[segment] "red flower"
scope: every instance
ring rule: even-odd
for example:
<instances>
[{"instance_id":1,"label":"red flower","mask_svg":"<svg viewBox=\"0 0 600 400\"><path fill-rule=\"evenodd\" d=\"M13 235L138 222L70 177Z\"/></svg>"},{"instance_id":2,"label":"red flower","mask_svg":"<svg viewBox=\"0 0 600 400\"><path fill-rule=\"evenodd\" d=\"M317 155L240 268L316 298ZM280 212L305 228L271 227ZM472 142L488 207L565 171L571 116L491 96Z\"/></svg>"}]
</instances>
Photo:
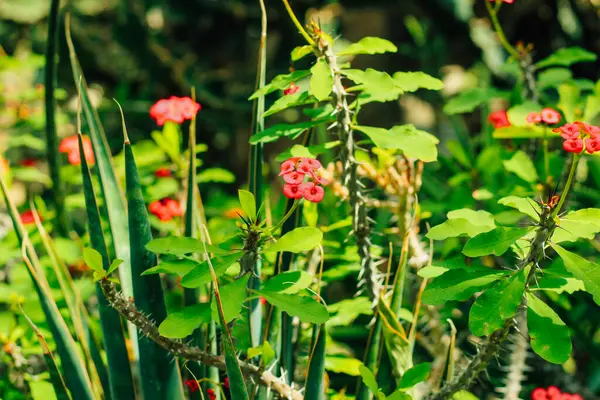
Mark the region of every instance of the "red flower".
<instances>
[{"instance_id":1,"label":"red flower","mask_svg":"<svg viewBox=\"0 0 600 400\"><path fill-rule=\"evenodd\" d=\"M534 124L542 122L542 117L540 113L539 113L531 112L533 113L529 113L526 119L527 122L529 123Z\"/></svg>"},{"instance_id":2,"label":"red flower","mask_svg":"<svg viewBox=\"0 0 600 400\"><path fill-rule=\"evenodd\" d=\"M490 113L488 117L488 121L497 129L499 128L511 126L511 124L509 121L508 116L506 110L501 110Z\"/></svg>"},{"instance_id":3,"label":"red flower","mask_svg":"<svg viewBox=\"0 0 600 400\"><path fill-rule=\"evenodd\" d=\"M301 172L297 171L293 171L283 175L283 178L286 183L294 185L297 185L303 182L305 174Z\"/></svg>"},{"instance_id":4,"label":"red flower","mask_svg":"<svg viewBox=\"0 0 600 400\"><path fill-rule=\"evenodd\" d=\"M262 305L266 305L267 303L267 302L266 298L265 298L261 296L260 297L260 302Z\"/></svg>"},{"instance_id":5,"label":"red flower","mask_svg":"<svg viewBox=\"0 0 600 400\"><path fill-rule=\"evenodd\" d=\"M81 161L79 149L78 135L73 135L63 139L59 146L59 152L63 153L67 153L67 157L70 164L75 165L80 165ZM82 143L83 141L83 147L86 160L89 164L95 164L95 159L93 149L91 141L88 136L83 136Z\"/></svg>"},{"instance_id":6,"label":"red flower","mask_svg":"<svg viewBox=\"0 0 600 400\"><path fill-rule=\"evenodd\" d=\"M300 185L300 189L305 199L311 202L318 203L323 199L324 195L324 191L323 187L318 185L315 183L310 182Z\"/></svg>"},{"instance_id":7,"label":"red flower","mask_svg":"<svg viewBox=\"0 0 600 400\"><path fill-rule=\"evenodd\" d=\"M561 127L554 129L553 128L553 132L559 133L560 131L562 137L565 139L573 139L579 137L580 132L580 128L578 124L572 123L574 124L566 124Z\"/></svg>"},{"instance_id":8,"label":"red flower","mask_svg":"<svg viewBox=\"0 0 600 400\"><path fill-rule=\"evenodd\" d=\"M161 126L167 121L172 121L179 124L183 123L186 120L191 120L201 108L200 104L193 101L191 98L187 97L180 98L172 95L169 99L162 99L158 101L151 107L149 112L151 117L155 120L158 125Z\"/></svg>"},{"instance_id":9,"label":"red flower","mask_svg":"<svg viewBox=\"0 0 600 400\"><path fill-rule=\"evenodd\" d=\"M209 398L209 400L216 400L216 395L213 389L207 389L207 393Z\"/></svg>"},{"instance_id":10,"label":"red flower","mask_svg":"<svg viewBox=\"0 0 600 400\"><path fill-rule=\"evenodd\" d=\"M162 221L170 221L174 217L178 217L183 215L183 211L180 206L179 202L173 199L167 198L161 199L163 200L153 202L149 205L148 209L152 214L156 216Z\"/></svg>"},{"instance_id":11,"label":"red flower","mask_svg":"<svg viewBox=\"0 0 600 400\"><path fill-rule=\"evenodd\" d=\"M196 392L199 388L199 385L197 381L195 380L189 380L183 383L187 386L188 386L189 389L191 393L192 393Z\"/></svg>"},{"instance_id":12,"label":"red flower","mask_svg":"<svg viewBox=\"0 0 600 400\"><path fill-rule=\"evenodd\" d=\"M303 193L301 189L300 190L300 185L285 184L283 188L283 192L286 197L292 199L300 199L303 197Z\"/></svg>"},{"instance_id":13,"label":"red flower","mask_svg":"<svg viewBox=\"0 0 600 400\"><path fill-rule=\"evenodd\" d=\"M171 177L172 175L171 170L168 168L158 168L154 173L155 176L159 178Z\"/></svg>"},{"instance_id":14,"label":"red flower","mask_svg":"<svg viewBox=\"0 0 600 400\"><path fill-rule=\"evenodd\" d=\"M541 117L543 121L547 124L557 124L561 119L561 114L557 111L553 109L549 108L544 108L541 112Z\"/></svg>"},{"instance_id":15,"label":"red flower","mask_svg":"<svg viewBox=\"0 0 600 400\"><path fill-rule=\"evenodd\" d=\"M22 223L25 225L34 224L35 222L35 220L34 215L32 210L28 210L20 214L20 218ZM41 217L40 215L40 219L41 221Z\"/></svg>"},{"instance_id":16,"label":"red flower","mask_svg":"<svg viewBox=\"0 0 600 400\"><path fill-rule=\"evenodd\" d=\"M598 151L600 151L600 137L596 137L594 138L589 138L585 141L586 149L588 153L592 154Z\"/></svg>"},{"instance_id":17,"label":"red flower","mask_svg":"<svg viewBox=\"0 0 600 400\"><path fill-rule=\"evenodd\" d=\"M571 124L566 124L559 128L553 129L553 132L560 132L562 138L564 138L563 148L566 151L580 154L585 146L588 153L592 154L596 152L600 151L600 127L580 122L576 122Z\"/></svg>"},{"instance_id":18,"label":"red flower","mask_svg":"<svg viewBox=\"0 0 600 400\"><path fill-rule=\"evenodd\" d=\"M294 158L290 158L282 163L280 167L280 171L279 176L281 176L289 173L294 171L295 169L297 160Z\"/></svg>"},{"instance_id":19,"label":"red flower","mask_svg":"<svg viewBox=\"0 0 600 400\"><path fill-rule=\"evenodd\" d=\"M224 380L224 387L229 390L230 388L229 380L228 377L225 377Z\"/></svg>"},{"instance_id":20,"label":"red flower","mask_svg":"<svg viewBox=\"0 0 600 400\"><path fill-rule=\"evenodd\" d=\"M20 163L21 166L26 167L35 167L38 162L38 160L36 159L23 159Z\"/></svg>"},{"instance_id":21,"label":"red flower","mask_svg":"<svg viewBox=\"0 0 600 400\"><path fill-rule=\"evenodd\" d=\"M531 400L547 400L547 394L546 389L542 388L536 388L531 394Z\"/></svg>"},{"instance_id":22,"label":"red flower","mask_svg":"<svg viewBox=\"0 0 600 400\"><path fill-rule=\"evenodd\" d=\"M577 154L581 153L584 147L584 143L583 140L579 138L574 138L576 139L568 139L563 142L563 149L568 152L578 153Z\"/></svg>"},{"instance_id":23,"label":"red flower","mask_svg":"<svg viewBox=\"0 0 600 400\"><path fill-rule=\"evenodd\" d=\"M289 88L284 90L284 95L291 95L297 93L300 89L300 87L296 85L292 82L289 87Z\"/></svg>"},{"instance_id":24,"label":"red flower","mask_svg":"<svg viewBox=\"0 0 600 400\"><path fill-rule=\"evenodd\" d=\"M588 124L581 122L576 122L576 125L578 125L588 134L593 137L600 136L600 127Z\"/></svg>"}]
</instances>

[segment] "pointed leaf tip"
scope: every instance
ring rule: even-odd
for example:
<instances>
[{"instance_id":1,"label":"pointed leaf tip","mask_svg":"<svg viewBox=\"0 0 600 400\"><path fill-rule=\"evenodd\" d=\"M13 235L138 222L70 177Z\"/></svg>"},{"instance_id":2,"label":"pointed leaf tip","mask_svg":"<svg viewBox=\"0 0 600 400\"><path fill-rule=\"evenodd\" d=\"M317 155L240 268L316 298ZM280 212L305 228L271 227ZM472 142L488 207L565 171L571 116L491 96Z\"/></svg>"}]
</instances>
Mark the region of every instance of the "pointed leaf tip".
<instances>
[{"instance_id":1,"label":"pointed leaf tip","mask_svg":"<svg viewBox=\"0 0 600 400\"><path fill-rule=\"evenodd\" d=\"M113 100L117 105L119 107L120 115L121 113L122 124L124 139L124 144L130 144L130 140L129 139L125 122L124 113L122 108L119 102L114 98L113 99Z\"/></svg>"}]
</instances>

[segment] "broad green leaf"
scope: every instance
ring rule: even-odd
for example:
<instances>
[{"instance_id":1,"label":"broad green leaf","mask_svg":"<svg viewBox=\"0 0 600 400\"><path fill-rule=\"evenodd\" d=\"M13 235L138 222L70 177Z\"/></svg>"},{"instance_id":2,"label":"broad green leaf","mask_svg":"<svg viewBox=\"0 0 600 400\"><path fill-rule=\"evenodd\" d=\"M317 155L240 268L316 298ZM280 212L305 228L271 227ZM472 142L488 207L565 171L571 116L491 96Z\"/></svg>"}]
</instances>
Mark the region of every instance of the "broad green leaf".
<instances>
[{"instance_id":1,"label":"broad green leaf","mask_svg":"<svg viewBox=\"0 0 600 400\"><path fill-rule=\"evenodd\" d=\"M333 88L333 76L329 66L325 58L321 56L317 61L315 65L310 70L312 74L310 81L310 93L319 101L327 100Z\"/></svg>"},{"instance_id":2,"label":"broad green leaf","mask_svg":"<svg viewBox=\"0 0 600 400\"><path fill-rule=\"evenodd\" d=\"M307 91L301 92L300 91L293 94L285 95L276 100L271 106L268 110L266 110L263 116L265 118L277 113L288 108L310 104L317 102L317 99L311 95Z\"/></svg>"},{"instance_id":3,"label":"broad green leaf","mask_svg":"<svg viewBox=\"0 0 600 400\"><path fill-rule=\"evenodd\" d=\"M311 250L317 247L321 243L323 236L323 232L319 229L315 227L299 227L287 233L274 243L265 246L264 253L288 252L299 253Z\"/></svg>"},{"instance_id":4,"label":"broad green leaf","mask_svg":"<svg viewBox=\"0 0 600 400\"><path fill-rule=\"evenodd\" d=\"M31 380L28 384L30 391L30 395L32 400L57 400L55 390L51 382L40 380L41 381ZM12 391L8 392L11 393Z\"/></svg>"},{"instance_id":5,"label":"broad green leaf","mask_svg":"<svg viewBox=\"0 0 600 400\"><path fill-rule=\"evenodd\" d=\"M107 274L110 274L116 270L124 261L120 259L114 259L110 265L108 269Z\"/></svg>"},{"instance_id":6,"label":"broad green leaf","mask_svg":"<svg viewBox=\"0 0 600 400\"><path fill-rule=\"evenodd\" d=\"M234 174L228 170L221 168L206 168L196 175L197 182L200 183L214 182L215 183L234 183L236 178Z\"/></svg>"},{"instance_id":7,"label":"broad green leaf","mask_svg":"<svg viewBox=\"0 0 600 400\"><path fill-rule=\"evenodd\" d=\"M551 68L541 72L538 76L537 88L540 90L556 87L572 78L572 73L569 69L563 68Z\"/></svg>"},{"instance_id":8,"label":"broad green leaf","mask_svg":"<svg viewBox=\"0 0 600 400\"><path fill-rule=\"evenodd\" d=\"M365 386L367 386L372 393L379 399L383 399L385 400L386 396L380 391L376 378L372 371L364 365L360 365L359 369L362 380Z\"/></svg>"},{"instance_id":9,"label":"broad green leaf","mask_svg":"<svg viewBox=\"0 0 600 400\"><path fill-rule=\"evenodd\" d=\"M175 260L165 260L161 262L155 267L147 269L142 275L148 275L162 273L172 274L176 274L179 276L184 276L192 270L200 265L200 263L194 260L188 259L177 259Z\"/></svg>"},{"instance_id":10,"label":"broad green leaf","mask_svg":"<svg viewBox=\"0 0 600 400\"><path fill-rule=\"evenodd\" d=\"M465 390L460 390L462 391L459 391L453 395L452 400L480 400L478 397L471 393Z\"/></svg>"},{"instance_id":11,"label":"broad green leaf","mask_svg":"<svg viewBox=\"0 0 600 400\"><path fill-rule=\"evenodd\" d=\"M183 256L192 253L203 253L204 245L201 240L189 237L168 237L164 238L154 239L146 245L147 249L157 254L166 254L178 256ZM208 251L215 254L226 254L231 252L214 245L206 244Z\"/></svg>"},{"instance_id":12,"label":"broad green leaf","mask_svg":"<svg viewBox=\"0 0 600 400\"><path fill-rule=\"evenodd\" d=\"M422 72L397 72L393 74L393 78L397 86L398 86L405 92L414 92L419 89L440 90L444 88L444 83L440 80Z\"/></svg>"},{"instance_id":13,"label":"broad green leaf","mask_svg":"<svg viewBox=\"0 0 600 400\"><path fill-rule=\"evenodd\" d=\"M211 315L211 307L210 303L200 303L195 305L187 306L180 310L168 314L167 318L159 325L159 333L166 337L176 339L182 339L191 335L195 329L199 328L201 324L208 323L212 320Z\"/></svg>"},{"instance_id":14,"label":"broad green leaf","mask_svg":"<svg viewBox=\"0 0 600 400\"><path fill-rule=\"evenodd\" d=\"M355 129L367 135L379 149L400 149L409 158L415 158L426 162L437 161L437 148L436 146L439 141L436 137L424 131L417 129L413 124L406 124L408 125L396 126L389 130L381 128L362 126L354 126Z\"/></svg>"},{"instance_id":15,"label":"broad green leaf","mask_svg":"<svg viewBox=\"0 0 600 400\"><path fill-rule=\"evenodd\" d=\"M352 376L359 376L360 374L359 367L364 364L359 360L355 358L336 356L327 356L325 362L325 366L326 370L337 373L344 374Z\"/></svg>"},{"instance_id":16,"label":"broad green leaf","mask_svg":"<svg viewBox=\"0 0 600 400\"><path fill-rule=\"evenodd\" d=\"M568 360L572 351L572 346L569 329L555 312L548 305L531 293L527 293L527 319L531 346L534 351L544 359L552 363L558 364L562 364Z\"/></svg>"},{"instance_id":17,"label":"broad green leaf","mask_svg":"<svg viewBox=\"0 0 600 400\"><path fill-rule=\"evenodd\" d=\"M511 277L507 277L497 282L476 299L470 310L469 319L469 327L472 333L477 336L486 336L490 335L497 330L502 328L506 319L511 318L515 315L522 300L525 287L526 278L530 268L523 268Z\"/></svg>"},{"instance_id":18,"label":"broad green leaf","mask_svg":"<svg viewBox=\"0 0 600 400\"><path fill-rule=\"evenodd\" d=\"M486 255L493 254L499 256L505 253L511 245L519 239L527 234L532 228L516 228L499 226L491 231L482 233L470 239L466 244L462 253L469 257L480 257Z\"/></svg>"},{"instance_id":19,"label":"broad green leaf","mask_svg":"<svg viewBox=\"0 0 600 400\"><path fill-rule=\"evenodd\" d=\"M570 272L578 279L584 283L586 291L592 295L595 302L600 305L600 265L589 261L574 253L568 251L556 244L551 243L552 248L556 251L563 260L566 269Z\"/></svg>"},{"instance_id":20,"label":"broad green leaf","mask_svg":"<svg viewBox=\"0 0 600 400\"><path fill-rule=\"evenodd\" d=\"M547 130L546 129L536 125L526 126L517 126L511 125L511 126L499 128L494 130L492 137L498 139L516 139L539 138L543 138L545 134L547 137L558 136L554 133L552 133Z\"/></svg>"},{"instance_id":21,"label":"broad green leaf","mask_svg":"<svg viewBox=\"0 0 600 400\"><path fill-rule=\"evenodd\" d=\"M421 363L407 370L402 376L402 378L398 387L400 389L407 389L412 387L421 382L425 381L429 377L431 368L431 363Z\"/></svg>"},{"instance_id":22,"label":"broad green leaf","mask_svg":"<svg viewBox=\"0 0 600 400\"><path fill-rule=\"evenodd\" d=\"M474 111L478 107L492 98L488 90L480 88L471 88L459 94L448 101L447 102L443 109L444 113L450 115L466 113Z\"/></svg>"},{"instance_id":23,"label":"broad green leaf","mask_svg":"<svg viewBox=\"0 0 600 400\"><path fill-rule=\"evenodd\" d=\"M313 278L311 275L303 271L289 271L287 272L279 273L264 283L261 292L268 292L286 294L295 294L304 289L308 288L312 282Z\"/></svg>"},{"instance_id":24,"label":"broad green leaf","mask_svg":"<svg viewBox=\"0 0 600 400\"><path fill-rule=\"evenodd\" d=\"M354 89L361 89L361 94L358 100L359 105L363 105L372 102L384 102L396 100L404 91L399 87L391 76L385 72L379 71L369 68L364 71L355 69L346 69L341 72L349 79L358 84Z\"/></svg>"},{"instance_id":25,"label":"broad green leaf","mask_svg":"<svg viewBox=\"0 0 600 400\"><path fill-rule=\"evenodd\" d=\"M572 65L572 64L584 62L595 62L599 56L595 54L579 47L570 47L568 48L561 48L546 58L538 62L535 66L539 69L551 66L562 66L567 67Z\"/></svg>"},{"instance_id":26,"label":"broad green leaf","mask_svg":"<svg viewBox=\"0 0 600 400\"><path fill-rule=\"evenodd\" d=\"M482 210L476 211L468 209L451 210L447 215L449 219L445 222L430 229L426 236L427 237L434 240L444 240L450 237L468 236L473 237L481 233L490 231L495 228L495 223L492 214Z\"/></svg>"},{"instance_id":27,"label":"broad green leaf","mask_svg":"<svg viewBox=\"0 0 600 400\"><path fill-rule=\"evenodd\" d=\"M196 266L183 276L180 282L181 286L188 288L197 288L210 282L212 279L210 268L207 261L202 261L204 262L197 263ZM223 276L230 267L239 260L243 253L239 252L239 253L230 254L216 257L211 259L212 265L217 278Z\"/></svg>"},{"instance_id":28,"label":"broad green leaf","mask_svg":"<svg viewBox=\"0 0 600 400\"><path fill-rule=\"evenodd\" d=\"M351 325L353 321L361 315L373 315L373 309L371 301L367 297L361 296L359 297L343 300L334 304L328 305L328 310L331 314L335 314L328 320L327 324L329 327L338 326L347 326Z\"/></svg>"},{"instance_id":29,"label":"broad green leaf","mask_svg":"<svg viewBox=\"0 0 600 400\"><path fill-rule=\"evenodd\" d=\"M558 90L559 94L559 99L558 108L563 112L567 122L571 123L577 120L577 116L578 102L580 94L580 90L574 84L568 83L564 83L559 86Z\"/></svg>"},{"instance_id":30,"label":"broad green leaf","mask_svg":"<svg viewBox=\"0 0 600 400\"><path fill-rule=\"evenodd\" d=\"M251 221L255 221L257 217L256 204L256 200L253 194L246 190L238 190L238 195L240 204L242 209L246 215Z\"/></svg>"},{"instance_id":31,"label":"broad green leaf","mask_svg":"<svg viewBox=\"0 0 600 400\"><path fill-rule=\"evenodd\" d=\"M251 359L260 355L261 354L264 365L269 365L275 356L275 352L269 342L265 342L261 345L253 348L249 348L247 351L247 355L249 359Z\"/></svg>"},{"instance_id":32,"label":"broad green leaf","mask_svg":"<svg viewBox=\"0 0 600 400\"><path fill-rule=\"evenodd\" d=\"M522 179L530 183L536 182L538 179L538 175L533 162L525 152L518 150L513 156L510 160L503 161L505 167L507 171L512 172Z\"/></svg>"},{"instance_id":33,"label":"broad green leaf","mask_svg":"<svg viewBox=\"0 0 600 400\"><path fill-rule=\"evenodd\" d=\"M274 78L271 82L258 90L250 96L248 100L252 100L264 95L266 95L274 91L279 90L287 89L292 83L297 82L302 79L310 75L310 71L306 70L297 70L289 74L279 75Z\"/></svg>"},{"instance_id":34,"label":"broad green leaf","mask_svg":"<svg viewBox=\"0 0 600 400\"><path fill-rule=\"evenodd\" d=\"M289 314L289 315L297 317L302 321L317 324L324 324L329 318L329 314L326 307L323 304L308 296L282 294L270 292L263 292L259 291L258 293L264 297L268 302Z\"/></svg>"},{"instance_id":35,"label":"broad green leaf","mask_svg":"<svg viewBox=\"0 0 600 400\"><path fill-rule=\"evenodd\" d=\"M314 49L313 46L309 45L305 45L303 46L299 46L293 49L291 53L291 59L293 62L301 59L308 55L313 53Z\"/></svg>"},{"instance_id":36,"label":"broad green leaf","mask_svg":"<svg viewBox=\"0 0 600 400\"><path fill-rule=\"evenodd\" d=\"M574 242L581 238L590 240L594 238L597 233L600 232L600 209L594 208L588 208L570 212L565 216L561 218L552 237L552 242L556 243L567 242Z\"/></svg>"},{"instance_id":37,"label":"broad green leaf","mask_svg":"<svg viewBox=\"0 0 600 400\"><path fill-rule=\"evenodd\" d=\"M247 297L246 288L250 275L247 274L242 277L224 286L220 286L219 291L221 296L221 300L226 322L227 324L240 315L245 301ZM213 320L218 321L219 319L219 314L217 308L216 298L213 297L213 300L211 306L212 316Z\"/></svg>"},{"instance_id":38,"label":"broad green leaf","mask_svg":"<svg viewBox=\"0 0 600 400\"><path fill-rule=\"evenodd\" d=\"M250 144L274 142L283 137L289 137L294 140L299 135L311 128L323 124L330 124L334 119L334 117L328 116L327 117L315 120L291 124L278 124L257 133L250 138Z\"/></svg>"},{"instance_id":39,"label":"broad green leaf","mask_svg":"<svg viewBox=\"0 0 600 400\"><path fill-rule=\"evenodd\" d=\"M90 248L83 248L83 258L86 265L90 267L93 271L104 273L105 271L103 265L103 261L102 257L99 252L94 249Z\"/></svg>"},{"instance_id":40,"label":"broad green leaf","mask_svg":"<svg viewBox=\"0 0 600 400\"><path fill-rule=\"evenodd\" d=\"M413 397L410 395L400 390L397 390L387 397L386 400L413 400Z\"/></svg>"},{"instance_id":41,"label":"broad green leaf","mask_svg":"<svg viewBox=\"0 0 600 400\"><path fill-rule=\"evenodd\" d=\"M423 303L431 305L441 305L448 301L464 301L468 299L476 293L484 289L492 283L506 276L510 272L487 269L476 268L478 269L464 269L450 270L432 281L426 288L423 294Z\"/></svg>"},{"instance_id":42,"label":"broad green leaf","mask_svg":"<svg viewBox=\"0 0 600 400\"><path fill-rule=\"evenodd\" d=\"M380 54L388 52L392 52L393 53L397 52L397 47L391 42L387 40L381 38L375 37L363 37L360 41L356 43L352 43L341 51L336 54L339 56L367 54L371 55L375 54Z\"/></svg>"},{"instance_id":43,"label":"broad green leaf","mask_svg":"<svg viewBox=\"0 0 600 400\"><path fill-rule=\"evenodd\" d=\"M450 219L466 219L470 221L474 225L478 226L491 227L495 227L495 224L493 215L486 211L482 210L475 210L464 208L450 211L446 216Z\"/></svg>"},{"instance_id":44,"label":"broad green leaf","mask_svg":"<svg viewBox=\"0 0 600 400\"><path fill-rule=\"evenodd\" d=\"M538 203L530 198L526 198L515 196L506 196L508 197L501 198L498 202L499 204L516 209L520 212L532 218L533 220L538 221L539 219L539 214L541 213L541 209Z\"/></svg>"}]
</instances>

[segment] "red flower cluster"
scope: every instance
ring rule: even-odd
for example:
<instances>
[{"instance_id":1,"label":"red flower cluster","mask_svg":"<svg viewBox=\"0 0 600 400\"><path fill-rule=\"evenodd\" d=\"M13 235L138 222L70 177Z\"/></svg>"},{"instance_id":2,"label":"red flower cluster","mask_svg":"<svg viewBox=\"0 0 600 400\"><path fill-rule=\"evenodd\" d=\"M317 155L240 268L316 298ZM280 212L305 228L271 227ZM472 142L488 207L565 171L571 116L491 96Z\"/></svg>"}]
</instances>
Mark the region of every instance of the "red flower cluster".
<instances>
[{"instance_id":1,"label":"red flower cluster","mask_svg":"<svg viewBox=\"0 0 600 400\"><path fill-rule=\"evenodd\" d=\"M550 386L546 388L537 388L532 392L531 396L531 400L583 400L583 397L581 395L577 394L562 393L556 386Z\"/></svg>"},{"instance_id":2,"label":"red flower cluster","mask_svg":"<svg viewBox=\"0 0 600 400\"><path fill-rule=\"evenodd\" d=\"M59 152L63 153L67 153L69 163L73 165L80 165L81 161L79 149L78 135L73 135L63 139L59 146ZM83 136L83 147L86 160L89 164L94 164L95 160L93 149L91 141L88 136Z\"/></svg>"},{"instance_id":3,"label":"red flower cluster","mask_svg":"<svg viewBox=\"0 0 600 400\"><path fill-rule=\"evenodd\" d=\"M284 90L284 95L291 95L297 93L300 89L300 87L296 85L292 82L288 88Z\"/></svg>"},{"instance_id":4,"label":"red flower cluster","mask_svg":"<svg viewBox=\"0 0 600 400\"><path fill-rule=\"evenodd\" d=\"M28 225L36 223L35 222L35 220L34 215L32 210L28 210L20 214L20 217L21 221L24 225ZM39 216L40 220L42 220L41 216Z\"/></svg>"},{"instance_id":5,"label":"red flower cluster","mask_svg":"<svg viewBox=\"0 0 600 400\"><path fill-rule=\"evenodd\" d=\"M150 204L148 209L152 214L156 216L162 221L170 221L174 217L178 217L183 215L183 211L180 206L179 202L173 199L169 198L165 198L159 201L155 201Z\"/></svg>"},{"instance_id":6,"label":"red flower cluster","mask_svg":"<svg viewBox=\"0 0 600 400\"><path fill-rule=\"evenodd\" d=\"M179 124L183 123L186 120L191 120L201 108L200 104L195 102L189 97L184 97L180 98L172 95L169 99L162 99L157 102L151 107L149 112L151 117L154 119L159 126L163 126L166 121L172 121Z\"/></svg>"},{"instance_id":7,"label":"red flower cluster","mask_svg":"<svg viewBox=\"0 0 600 400\"><path fill-rule=\"evenodd\" d=\"M329 182L320 176L318 171L322 166L318 160L311 158L307 158L293 157L283 162L280 168L279 176L283 176L283 178L286 183L283 188L283 192L286 197L293 199L300 199L304 197L307 200L316 203L320 202L324 196L324 189L321 185L325 185ZM313 181L304 183L304 178L307 176Z\"/></svg>"},{"instance_id":8,"label":"red flower cluster","mask_svg":"<svg viewBox=\"0 0 600 400\"><path fill-rule=\"evenodd\" d=\"M553 132L560 133L561 137L566 140L563 143L563 147L564 151L580 154L584 148L591 154L600 150L600 127L591 125L581 122L576 122L571 124L566 124L561 127L554 129Z\"/></svg>"},{"instance_id":9,"label":"red flower cluster","mask_svg":"<svg viewBox=\"0 0 600 400\"><path fill-rule=\"evenodd\" d=\"M207 392L209 399L210 400L216 400L216 394L214 390L209 388L208 390L207 388Z\"/></svg>"},{"instance_id":10,"label":"red flower cluster","mask_svg":"<svg viewBox=\"0 0 600 400\"><path fill-rule=\"evenodd\" d=\"M561 114L557 111L553 109L549 108L545 108L539 113L532 112L528 115L526 119L528 123L535 124L543 122L544 123L550 125L559 123L561 119Z\"/></svg>"},{"instance_id":11,"label":"red flower cluster","mask_svg":"<svg viewBox=\"0 0 600 400\"><path fill-rule=\"evenodd\" d=\"M197 381L195 380L187 380L189 381L185 381L184 383L189 389L191 393L192 393L196 392L199 388L199 385Z\"/></svg>"},{"instance_id":12,"label":"red flower cluster","mask_svg":"<svg viewBox=\"0 0 600 400\"><path fill-rule=\"evenodd\" d=\"M155 171L154 174L157 178L161 178L170 177L172 176L171 170L169 168L163 167L164 168L160 168Z\"/></svg>"},{"instance_id":13,"label":"red flower cluster","mask_svg":"<svg viewBox=\"0 0 600 400\"><path fill-rule=\"evenodd\" d=\"M498 110L500 111L493 112L489 114L488 119L488 120L496 129L504 127L508 127L512 125L511 124L508 118L507 111L505 110Z\"/></svg>"}]
</instances>

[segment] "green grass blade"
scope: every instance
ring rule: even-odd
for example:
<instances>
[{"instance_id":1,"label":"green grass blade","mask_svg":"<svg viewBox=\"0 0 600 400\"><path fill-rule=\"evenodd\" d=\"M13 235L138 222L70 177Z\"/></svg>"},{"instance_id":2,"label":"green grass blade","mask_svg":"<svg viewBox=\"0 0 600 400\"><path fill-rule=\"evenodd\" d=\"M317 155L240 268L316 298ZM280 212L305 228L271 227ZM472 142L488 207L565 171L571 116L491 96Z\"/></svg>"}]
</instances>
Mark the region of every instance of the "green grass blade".
<instances>
[{"instance_id":1,"label":"green grass blade","mask_svg":"<svg viewBox=\"0 0 600 400\"><path fill-rule=\"evenodd\" d=\"M98 306L109 370L109 382L111 396L113 400L136 398L132 374L126 346L122 321L119 314L108 303L98 283L96 283L96 291L98 299ZM79 136L79 146L80 152L84 194L88 221L88 227L91 245L102 256L104 269L107 270L110 264L110 259L103 232L100 215L93 186L91 175L85 156L81 134Z\"/></svg>"},{"instance_id":2,"label":"green grass blade","mask_svg":"<svg viewBox=\"0 0 600 400\"><path fill-rule=\"evenodd\" d=\"M52 182L52 197L56 213L56 226L59 234L67 238L70 231L70 220L65 208L65 193L60 174L61 163L58 148L58 140L55 119L56 104L55 95L55 90L57 79L57 52L59 36L60 14L60 0L52 0L49 17L48 30L48 35L45 58L46 62L44 74L45 86L45 107L46 129L46 140L47 156L50 174Z\"/></svg>"},{"instance_id":3,"label":"green grass blade","mask_svg":"<svg viewBox=\"0 0 600 400\"><path fill-rule=\"evenodd\" d=\"M185 237L197 237L197 218L196 195L197 189L196 168L196 141L195 116L194 116L191 123L189 137L189 141L188 145L189 149L189 162L187 182L186 208L185 219ZM193 305L197 303L197 289L192 289L184 288L184 306Z\"/></svg>"},{"instance_id":4,"label":"green grass blade","mask_svg":"<svg viewBox=\"0 0 600 400\"><path fill-rule=\"evenodd\" d=\"M305 399L325 400L325 367L326 345L326 330L325 325L315 325L313 332L313 341L314 345L309 362L306 385Z\"/></svg>"},{"instance_id":5,"label":"green grass blade","mask_svg":"<svg viewBox=\"0 0 600 400\"><path fill-rule=\"evenodd\" d=\"M123 131L125 138L124 149L126 173L126 193L128 204L131 270L133 279L133 290L135 304L140 311L147 315L151 315L157 326L165 319L167 314L159 275L141 275L144 271L157 265L157 256L145 248L152 239L152 234L148 214L143 196L140 180L131 145L127 136L125 123L123 118ZM178 363L174 356L147 337L139 337L139 366L143 392L145 400L157 400L168 399L173 400L184 399L184 395Z\"/></svg>"},{"instance_id":6,"label":"green grass blade","mask_svg":"<svg viewBox=\"0 0 600 400\"><path fill-rule=\"evenodd\" d=\"M41 346L50 377L50 380L54 388L57 400L72 400L69 394L57 363L44 337L40 331L30 318L25 313L21 307L21 312L36 335Z\"/></svg>"},{"instance_id":7,"label":"green grass blade","mask_svg":"<svg viewBox=\"0 0 600 400\"><path fill-rule=\"evenodd\" d=\"M77 346L50 292L48 284L43 274L39 260L23 226L18 212L9 195L3 178L0 174L0 188L5 201L18 239L24 250L23 255L29 273L39 298L40 303L56 345L57 352L60 358L67 386L75 399L88 400L95 400L91 381L88 375L85 364L79 353Z\"/></svg>"}]
</instances>

